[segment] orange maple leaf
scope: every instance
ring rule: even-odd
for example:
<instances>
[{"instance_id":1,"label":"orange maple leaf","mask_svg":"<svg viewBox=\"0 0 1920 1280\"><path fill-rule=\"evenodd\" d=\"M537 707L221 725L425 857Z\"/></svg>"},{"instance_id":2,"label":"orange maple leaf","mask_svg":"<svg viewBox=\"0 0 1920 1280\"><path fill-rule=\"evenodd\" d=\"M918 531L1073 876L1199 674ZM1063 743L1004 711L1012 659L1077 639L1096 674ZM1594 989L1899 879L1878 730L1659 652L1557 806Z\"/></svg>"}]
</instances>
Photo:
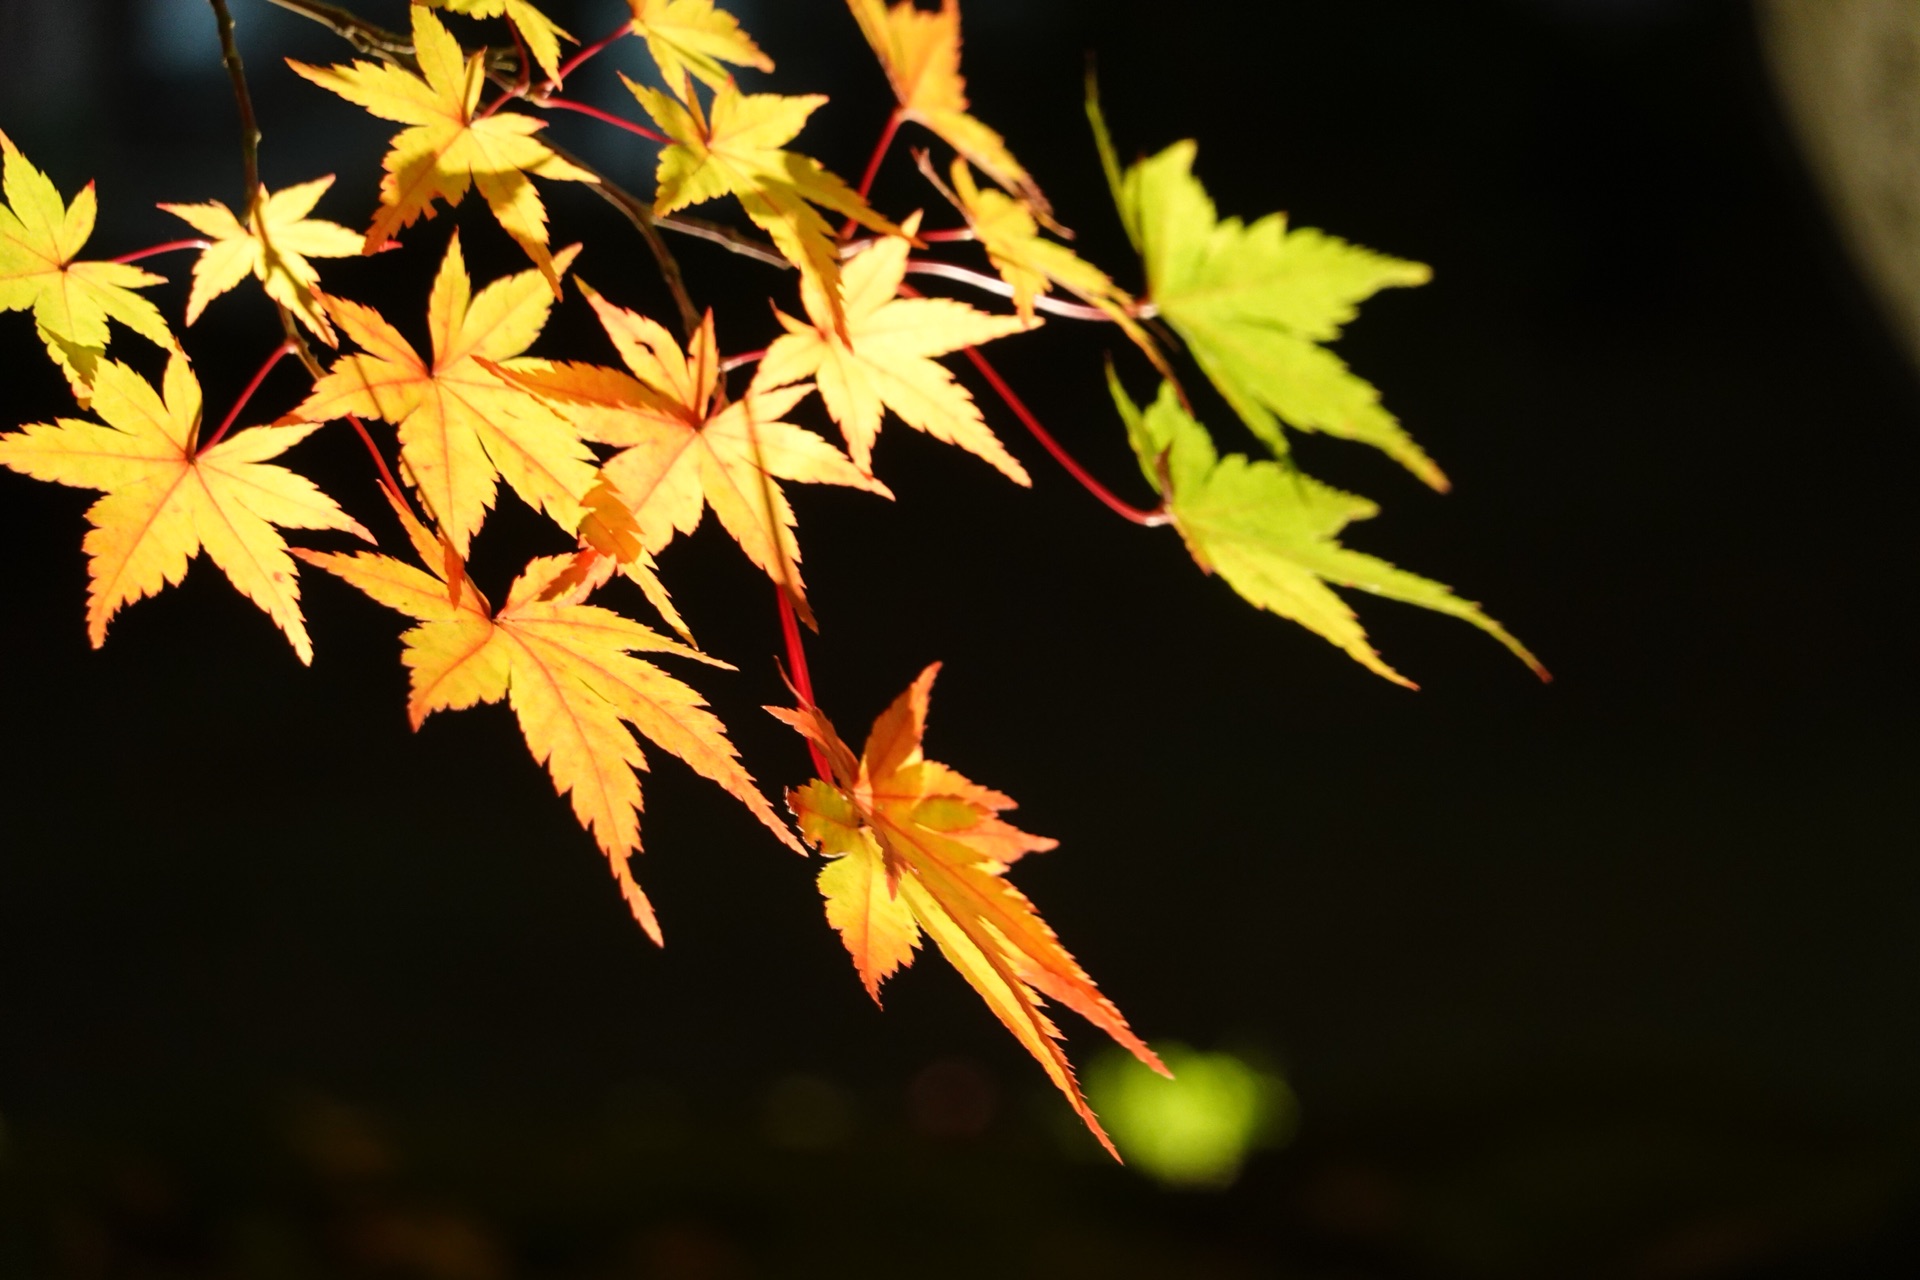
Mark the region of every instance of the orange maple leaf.
<instances>
[{"instance_id":1,"label":"orange maple leaf","mask_svg":"<svg viewBox=\"0 0 1920 1280\"><path fill-rule=\"evenodd\" d=\"M92 527L82 543L89 557L89 636L95 648L103 643L108 624L120 607L181 581L192 557L203 548L218 567L284 631L302 663L311 663L312 647L301 615L296 570L275 527L340 530L373 542L371 535L304 477L267 462L314 431L318 424L255 426L203 449L199 445L202 392L183 354L170 357L160 395L138 374L118 362L101 360L95 368L91 406L105 424L67 418L0 436L0 464L42 480L105 491L86 514Z\"/></svg>"},{"instance_id":2,"label":"orange maple leaf","mask_svg":"<svg viewBox=\"0 0 1920 1280\"><path fill-rule=\"evenodd\" d=\"M855 467L871 473L871 449L881 426L884 405L912 427L975 453L1022 486L1032 484L1029 475L985 424L971 395L933 358L1029 328L1019 317L990 315L956 299L897 297L910 249L907 240L887 237L858 255L843 268L845 334L837 331L832 311L815 282L802 278L802 298L812 325L775 311L787 333L771 343L756 372L755 385L766 389L812 377L832 417L840 425ZM918 230L918 212L902 223L908 236Z\"/></svg>"},{"instance_id":3,"label":"orange maple leaf","mask_svg":"<svg viewBox=\"0 0 1920 1280\"><path fill-rule=\"evenodd\" d=\"M1013 156L1000 135L973 116L959 69L961 48L959 0L944 0L938 12L920 9L913 0L901 0L889 6L882 0L848 0L850 9L880 61L900 104L899 118L921 123L999 184L1020 196L1043 222L1052 227L1051 207L1025 168Z\"/></svg>"},{"instance_id":4,"label":"orange maple leaf","mask_svg":"<svg viewBox=\"0 0 1920 1280\"><path fill-rule=\"evenodd\" d=\"M342 355L288 419L322 422L352 414L380 418L397 426L403 461L426 506L463 556L492 506L501 476L532 507L546 512L571 534L584 514L579 501L593 482L593 457L572 426L544 403L502 378L497 370L512 367L545 325L553 299L538 273L528 270L493 282L474 296L456 231L450 242L428 301L432 359L424 359L375 309L333 296L325 299L330 316L365 353ZM576 251L570 246L554 258L554 269L564 273Z\"/></svg>"},{"instance_id":5,"label":"orange maple leaf","mask_svg":"<svg viewBox=\"0 0 1920 1280\"><path fill-rule=\"evenodd\" d=\"M458 206L470 186L477 187L503 229L523 248L559 296L559 275L550 259L545 209L530 177L596 183L598 177L563 160L533 136L545 122L517 112L475 113L485 77L483 50L464 60L458 44L428 8L414 4L412 14L414 46L422 75L371 61L320 68L288 59L298 74L381 117L410 126L396 135L382 166L381 205L365 237L361 252L371 253L421 216L432 217L436 198Z\"/></svg>"},{"instance_id":6,"label":"orange maple leaf","mask_svg":"<svg viewBox=\"0 0 1920 1280\"><path fill-rule=\"evenodd\" d=\"M890 491L816 434L779 419L811 389L810 384L749 392L744 398L716 408L721 375L711 312L686 350L656 321L610 304L585 284L577 281L630 372L583 363L525 364L504 374L510 381L554 403L586 438L623 448L601 468L603 476L632 514L639 546L656 554L676 536L691 533L708 506L751 560L790 591L798 608L806 610L792 510L777 480L840 484L891 497Z\"/></svg>"},{"instance_id":7,"label":"orange maple leaf","mask_svg":"<svg viewBox=\"0 0 1920 1280\"><path fill-rule=\"evenodd\" d=\"M571 793L572 811L602 849L635 919L657 944L662 936L653 908L634 877L630 860L641 848L639 822L642 799L637 771L648 766L630 726L741 801L767 828L796 852L805 852L744 769L720 722L695 690L632 653L670 653L732 669L611 610L583 603L589 582L547 599L548 588L572 566L569 556L535 558L512 585L505 604L496 611L465 576L458 560L441 554L433 536L395 500L417 551L429 565L448 565L431 573L383 555L298 552L304 560L331 571L375 600L419 621L402 636L404 662L410 673L409 717L416 730L432 712L509 700L534 759L548 769L558 794Z\"/></svg>"},{"instance_id":8,"label":"orange maple leaf","mask_svg":"<svg viewBox=\"0 0 1920 1280\"><path fill-rule=\"evenodd\" d=\"M877 718L858 760L817 707L767 708L820 747L834 776L788 792L787 800L806 838L832 860L818 878L830 922L843 938L863 982L877 1003L884 979L911 963L922 933L928 936L1042 1067L1109 1152L1117 1153L1088 1105L1058 1041L1060 1033L1041 1008L1045 996L1081 1014L1155 1071L1170 1073L1060 943L1028 899L1004 878L1008 867L1027 853L1052 849L1057 842L1021 831L998 816L1015 802L922 755L922 742L936 662Z\"/></svg>"}]
</instances>

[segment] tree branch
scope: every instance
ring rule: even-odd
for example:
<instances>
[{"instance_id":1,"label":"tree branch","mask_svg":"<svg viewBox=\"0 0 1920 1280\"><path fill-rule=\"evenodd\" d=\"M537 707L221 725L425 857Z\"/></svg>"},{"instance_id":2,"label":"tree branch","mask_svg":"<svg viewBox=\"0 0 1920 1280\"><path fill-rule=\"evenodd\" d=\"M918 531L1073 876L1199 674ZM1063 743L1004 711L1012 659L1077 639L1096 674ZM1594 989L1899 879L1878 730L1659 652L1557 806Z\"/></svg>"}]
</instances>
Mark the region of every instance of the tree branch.
<instances>
[{"instance_id":1,"label":"tree branch","mask_svg":"<svg viewBox=\"0 0 1920 1280\"><path fill-rule=\"evenodd\" d=\"M927 259L909 259L905 269L908 273L936 276L957 281L999 296L1012 298L1014 289L1000 277L961 266ZM1032 298L1036 309L1067 318L1085 321L1112 323L1115 317L1098 308L1042 294ZM1150 303L1143 303L1132 313L1139 318L1151 318L1158 310Z\"/></svg>"},{"instance_id":2,"label":"tree branch","mask_svg":"<svg viewBox=\"0 0 1920 1280\"><path fill-rule=\"evenodd\" d=\"M248 222L252 222L258 205L261 185L258 160L258 149L261 135L235 38L233 20L225 0L208 0L216 18L224 64L230 80L240 119L245 195L244 205Z\"/></svg>"}]
</instances>

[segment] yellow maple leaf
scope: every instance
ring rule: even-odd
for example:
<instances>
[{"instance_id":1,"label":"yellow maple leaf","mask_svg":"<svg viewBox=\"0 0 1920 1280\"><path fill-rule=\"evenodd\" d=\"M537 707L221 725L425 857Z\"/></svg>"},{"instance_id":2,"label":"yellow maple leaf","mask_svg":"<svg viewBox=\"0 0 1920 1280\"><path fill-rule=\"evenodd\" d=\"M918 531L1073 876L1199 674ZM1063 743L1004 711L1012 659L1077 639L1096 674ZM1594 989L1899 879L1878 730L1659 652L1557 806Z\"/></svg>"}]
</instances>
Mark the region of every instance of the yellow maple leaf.
<instances>
[{"instance_id":1,"label":"yellow maple leaf","mask_svg":"<svg viewBox=\"0 0 1920 1280\"><path fill-rule=\"evenodd\" d=\"M372 61L319 68L288 59L298 74L381 117L409 126L396 135L382 166L381 204L363 241L362 253L374 252L402 228L433 212L436 198L458 206L471 185L479 191L501 226L528 254L558 296L558 275L549 256L546 212L531 177L597 183L596 176L560 159L534 136L545 123L528 115L505 112L475 115L484 79L484 51L463 59L459 46L429 9L416 4L412 8L413 40L422 75Z\"/></svg>"},{"instance_id":2,"label":"yellow maple leaf","mask_svg":"<svg viewBox=\"0 0 1920 1280\"><path fill-rule=\"evenodd\" d=\"M724 86L731 77L721 63L752 67L765 73L774 70L774 64L741 29L732 15L715 7L713 0L627 0L632 14L631 29L643 38L665 84L677 87L689 74L714 90Z\"/></svg>"},{"instance_id":3,"label":"yellow maple leaf","mask_svg":"<svg viewBox=\"0 0 1920 1280\"><path fill-rule=\"evenodd\" d=\"M921 123L999 184L1018 194L1045 223L1052 225L1050 206L1029 174L1008 150L1002 137L972 115L959 67L961 46L959 0L944 0L939 11L922 10L913 0L901 0L889 6L884 0L848 0L850 9L885 70L900 105L900 118Z\"/></svg>"},{"instance_id":4,"label":"yellow maple leaf","mask_svg":"<svg viewBox=\"0 0 1920 1280\"><path fill-rule=\"evenodd\" d=\"M577 42L572 35L559 27L541 10L526 0L426 0L431 6L481 19L505 16L520 34L533 58L550 79L559 80L559 40Z\"/></svg>"},{"instance_id":5,"label":"yellow maple leaf","mask_svg":"<svg viewBox=\"0 0 1920 1280\"><path fill-rule=\"evenodd\" d=\"M754 564L790 590L799 609L806 611L792 508L777 481L788 480L845 485L892 497L889 491L816 434L779 419L812 388L805 385L758 391L716 409L720 373L711 312L684 352L670 333L656 322L608 302L578 281L630 372L582 363L525 364L505 374L511 381L554 403L586 438L622 448L601 471L633 518L633 538L650 555L696 527L708 506Z\"/></svg>"},{"instance_id":6,"label":"yellow maple leaf","mask_svg":"<svg viewBox=\"0 0 1920 1280\"><path fill-rule=\"evenodd\" d=\"M809 115L827 100L825 96L743 95L728 81L715 92L710 112L703 112L696 98L684 101L623 78L629 89L673 143L662 150L658 163L655 211L662 215L731 193L751 220L769 234L777 249L816 285L832 310L837 328L842 322L838 246L831 227L814 206L829 208L881 234L898 234L899 229L871 209L863 198L811 157L782 149L802 129Z\"/></svg>"},{"instance_id":7,"label":"yellow maple leaf","mask_svg":"<svg viewBox=\"0 0 1920 1280\"><path fill-rule=\"evenodd\" d=\"M337 346L337 338L313 292L319 277L307 257L348 257L361 253L362 236L334 223L307 217L334 180L333 174L276 193L260 188L259 207L244 226L222 202L159 205L214 240L196 259L185 321L190 327L209 303L251 274L261 281L269 297L289 310L328 346Z\"/></svg>"},{"instance_id":8,"label":"yellow maple leaf","mask_svg":"<svg viewBox=\"0 0 1920 1280\"><path fill-rule=\"evenodd\" d=\"M913 428L971 451L1021 485L1032 484L1027 472L985 424L973 397L933 358L1027 328L1018 317L989 315L953 298L898 298L910 247L905 239L887 237L855 257L843 267L845 335L836 330L826 301L812 281L802 280L802 297L812 325L776 311L786 333L771 343L756 372L755 385L768 389L811 377L844 436L854 465L871 473L871 450L887 407ZM907 236L918 230L918 212L902 224Z\"/></svg>"},{"instance_id":9,"label":"yellow maple leaf","mask_svg":"<svg viewBox=\"0 0 1920 1280\"><path fill-rule=\"evenodd\" d=\"M432 359L424 359L374 308L329 296L327 310L365 354L342 355L288 418L319 423L352 414L380 418L397 426L404 465L426 505L462 556L492 507L501 476L527 502L573 533L583 513L579 500L593 482L593 457L570 423L502 377L494 370L511 367L544 327L553 299L538 272L527 271L495 281L473 296L457 233L451 238L428 303ZM564 273L576 251L570 247L554 257L555 271Z\"/></svg>"},{"instance_id":10,"label":"yellow maple leaf","mask_svg":"<svg viewBox=\"0 0 1920 1280\"><path fill-rule=\"evenodd\" d=\"M833 775L788 792L788 802L806 838L831 860L818 878L830 923L842 936L864 985L877 1003L882 982L910 962L924 932L1052 1078L1096 1137L1112 1152L1113 1146L1087 1104L1058 1042L1059 1031L1042 1010L1042 996L1077 1011L1150 1067L1167 1075L1165 1067L1059 941L1028 899L1004 878L1007 868L1027 853L1051 850L1057 842L1021 831L999 816L1014 800L923 756L922 741L936 662L877 719L858 759L817 707L766 708L819 746Z\"/></svg>"},{"instance_id":11,"label":"yellow maple leaf","mask_svg":"<svg viewBox=\"0 0 1920 1280\"><path fill-rule=\"evenodd\" d=\"M373 552L348 555L301 552L302 558L341 577L377 601L420 622L403 635L403 659L410 672L409 716L416 730L430 713L508 699L535 760L548 769L558 794L570 793L573 812L603 850L634 917L657 944L662 938L653 909L634 877L629 859L640 850L641 787L635 771L648 766L629 725L737 798L789 847L803 851L743 768L723 726L696 691L632 653L672 653L727 667L610 610L583 603L584 588L546 599L547 587L570 566L569 556L536 558L513 585L504 606L495 611L464 576L454 581ZM434 565L434 540L407 514L413 541Z\"/></svg>"},{"instance_id":12,"label":"yellow maple leaf","mask_svg":"<svg viewBox=\"0 0 1920 1280\"><path fill-rule=\"evenodd\" d=\"M286 634L302 663L311 663L312 647L302 619L295 568L275 527L348 531L372 543L371 535L304 477L267 462L315 430L317 424L256 426L201 449L198 444L202 403L200 387L183 354L171 355L159 395L143 377L116 361L100 360L94 373L92 409L104 422L64 419L0 436L0 464L42 480L105 492L86 514L92 527L84 540L91 580L87 613L91 643L98 648L117 609L182 580L191 558L203 549L242 593L261 607Z\"/></svg>"},{"instance_id":13,"label":"yellow maple leaf","mask_svg":"<svg viewBox=\"0 0 1920 1280\"><path fill-rule=\"evenodd\" d=\"M97 208L94 185L90 183L67 205L46 175L31 164L4 132L0 132L0 175L7 203L0 205L0 312L31 309L42 341L84 406L95 367L109 342L109 318L172 351L177 344L160 312L151 302L130 290L165 282L163 278L126 263L75 260L93 231Z\"/></svg>"}]
</instances>

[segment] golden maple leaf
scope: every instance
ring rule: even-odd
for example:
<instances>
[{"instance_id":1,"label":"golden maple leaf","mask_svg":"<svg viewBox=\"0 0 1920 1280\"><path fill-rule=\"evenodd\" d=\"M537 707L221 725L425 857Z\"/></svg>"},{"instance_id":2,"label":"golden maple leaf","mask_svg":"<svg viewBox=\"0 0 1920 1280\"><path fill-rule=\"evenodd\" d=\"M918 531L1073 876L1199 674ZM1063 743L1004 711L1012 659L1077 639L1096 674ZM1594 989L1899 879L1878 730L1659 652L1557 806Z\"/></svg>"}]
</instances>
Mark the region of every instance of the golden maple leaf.
<instances>
[{"instance_id":1,"label":"golden maple leaf","mask_svg":"<svg viewBox=\"0 0 1920 1280\"><path fill-rule=\"evenodd\" d=\"M159 395L143 377L116 361L101 360L95 370L92 407L105 424L67 418L0 436L0 464L39 479L105 492L86 514L92 527L82 543L89 557L89 637L96 648L103 643L108 624L119 608L182 580L191 558L203 549L218 567L285 632L301 662L310 664L313 650L301 615L295 568L275 527L348 531L372 543L371 535L304 477L267 462L314 431L317 424L257 426L200 449L201 391L184 355L171 355Z\"/></svg>"},{"instance_id":2,"label":"golden maple leaf","mask_svg":"<svg viewBox=\"0 0 1920 1280\"><path fill-rule=\"evenodd\" d=\"M518 32L535 60L550 79L559 80L559 40L575 41L575 37L559 27L542 11L527 0L426 0L434 7L481 19L505 16Z\"/></svg>"},{"instance_id":3,"label":"golden maple leaf","mask_svg":"<svg viewBox=\"0 0 1920 1280\"><path fill-rule=\"evenodd\" d=\"M716 410L720 373L711 312L684 352L670 333L655 321L613 305L577 280L630 372L582 363L526 364L505 374L512 382L554 403L586 438L623 449L603 465L602 474L633 517L633 536L645 551L656 554L676 536L693 532L707 506L755 564L789 589L802 613L806 610L792 510L777 480L846 485L891 497L885 486L860 470L825 439L779 419L812 388L806 385L753 392Z\"/></svg>"},{"instance_id":4,"label":"golden maple leaf","mask_svg":"<svg viewBox=\"0 0 1920 1280\"><path fill-rule=\"evenodd\" d=\"M371 61L320 68L288 59L298 74L381 117L409 126L396 135L382 166L381 204L363 241L362 253L374 252L402 228L432 213L435 198L457 206L471 186L477 188L503 229L523 248L559 296L558 274L550 258L545 210L531 177L597 183L597 176L562 160L533 136L545 123L528 115L505 112L475 115L484 77L484 51L463 59L459 46L429 9L416 4L412 8L413 42L423 75Z\"/></svg>"},{"instance_id":5,"label":"golden maple leaf","mask_svg":"<svg viewBox=\"0 0 1920 1280\"><path fill-rule=\"evenodd\" d=\"M871 473L871 447L880 429L884 405L912 427L975 453L1019 484L1031 485L1030 476L985 424L971 395L933 358L1028 328L1018 317L989 315L953 298L898 298L910 247L905 239L884 238L843 266L845 333L838 332L820 288L803 278L801 295L812 324L775 312L787 332L770 345L756 373L755 386L769 388L811 378L845 437L854 466ZM902 224L907 236L918 231L918 212Z\"/></svg>"},{"instance_id":6,"label":"golden maple leaf","mask_svg":"<svg viewBox=\"0 0 1920 1280\"><path fill-rule=\"evenodd\" d=\"M653 909L634 877L629 859L640 850L641 787L635 771L647 765L629 725L737 798L790 848L804 852L741 765L722 725L695 690L632 653L672 653L727 667L612 611L583 603L586 584L549 599L546 589L570 567L570 556L534 559L512 586L504 606L495 611L460 571L430 573L376 553L327 554L302 551L302 558L335 574L379 602L419 621L401 638L411 686L409 717L416 730L431 712L509 700L534 759L548 769L558 794L569 794L576 818L603 850L633 916L657 944L662 936ZM417 550L430 566L443 561L433 536L396 501Z\"/></svg>"},{"instance_id":7,"label":"golden maple leaf","mask_svg":"<svg viewBox=\"0 0 1920 1280\"><path fill-rule=\"evenodd\" d=\"M901 0L889 6L884 0L848 0L850 9L880 61L899 102L900 118L921 123L999 184L1018 195L1041 220L1052 226L1050 206L1029 174L1007 148L1001 136L972 115L959 67L961 46L959 0L944 0L938 12L920 9L913 0Z\"/></svg>"},{"instance_id":8,"label":"golden maple leaf","mask_svg":"<svg viewBox=\"0 0 1920 1280\"><path fill-rule=\"evenodd\" d=\"M677 87L689 74L716 91L731 79L722 63L752 67L765 73L774 70L774 64L741 29L731 14L716 8L712 0L627 0L632 14L630 29L644 38L664 84Z\"/></svg>"},{"instance_id":9,"label":"golden maple leaf","mask_svg":"<svg viewBox=\"0 0 1920 1280\"><path fill-rule=\"evenodd\" d=\"M289 419L324 422L350 414L380 418L397 426L403 462L426 505L462 556L493 505L501 476L532 507L546 512L571 534L584 514L579 501L593 482L593 457L570 423L494 371L512 366L545 325L553 300L539 273L527 271L495 281L473 296L457 233L451 238L427 305L432 358L426 360L373 308L331 296L325 301L332 318L365 353L342 355ZM555 255L554 270L564 272L574 258L574 247Z\"/></svg>"},{"instance_id":10,"label":"golden maple leaf","mask_svg":"<svg viewBox=\"0 0 1920 1280\"><path fill-rule=\"evenodd\" d=\"M1060 1033L1041 1008L1045 996L1084 1016L1152 1069L1167 1070L1063 946L1026 897L1004 878L1009 866L1027 853L1052 849L1057 842L1021 831L998 815L1015 806L1011 797L976 784L923 754L922 742L936 662L877 718L858 760L817 707L767 709L821 747L833 775L788 792L788 802L806 838L832 860L818 877L829 921L841 936L867 989L877 1003L884 980L910 963L924 932L1052 1078L1096 1137L1112 1152L1113 1147L1081 1093L1058 1040Z\"/></svg>"},{"instance_id":11,"label":"golden maple leaf","mask_svg":"<svg viewBox=\"0 0 1920 1280\"><path fill-rule=\"evenodd\" d=\"M814 206L829 208L881 234L898 234L900 230L869 207L863 198L811 157L782 149L801 130L810 114L828 100L824 95L741 94L729 81L715 92L710 112L703 112L696 97L684 101L623 78L631 92L673 142L660 152L655 211L662 215L731 193L751 220L768 233L777 249L817 286L830 307L837 327L842 323L838 246L831 227Z\"/></svg>"},{"instance_id":12,"label":"golden maple leaf","mask_svg":"<svg viewBox=\"0 0 1920 1280\"><path fill-rule=\"evenodd\" d=\"M67 205L46 175L31 164L4 132L0 132L0 152L6 204L0 204L0 312L31 309L38 333L54 361L61 368L84 407L93 372L109 341L108 321L113 319L168 350L178 349L166 322L154 304L130 290L165 282L163 278L126 263L75 260L93 231L97 208L95 189L91 182Z\"/></svg>"},{"instance_id":13,"label":"golden maple leaf","mask_svg":"<svg viewBox=\"0 0 1920 1280\"><path fill-rule=\"evenodd\" d=\"M334 181L333 174L276 193L260 188L259 205L246 226L220 201L197 204L164 204L159 205L214 240L196 259L185 321L190 327L210 302L251 274L261 281L268 296L291 312L328 346L337 346L337 338L313 292L319 277L307 257L349 257L361 253L362 236L343 227L307 216Z\"/></svg>"}]
</instances>

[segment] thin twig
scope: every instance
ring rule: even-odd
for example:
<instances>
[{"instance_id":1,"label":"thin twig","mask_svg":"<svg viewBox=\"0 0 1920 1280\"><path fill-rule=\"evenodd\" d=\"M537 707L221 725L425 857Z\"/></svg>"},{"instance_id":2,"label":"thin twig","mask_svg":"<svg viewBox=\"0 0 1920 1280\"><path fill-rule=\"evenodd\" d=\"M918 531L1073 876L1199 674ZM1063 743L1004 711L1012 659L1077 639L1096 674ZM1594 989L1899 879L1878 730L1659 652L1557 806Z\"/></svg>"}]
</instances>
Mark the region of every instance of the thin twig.
<instances>
[{"instance_id":1,"label":"thin twig","mask_svg":"<svg viewBox=\"0 0 1920 1280\"><path fill-rule=\"evenodd\" d=\"M417 69L413 44L410 36L395 32L365 20L349 10L317 0L267 0L272 4L312 20L334 32L360 52L409 69ZM515 70L513 55L503 50L488 55L487 68L490 72Z\"/></svg>"},{"instance_id":2,"label":"thin twig","mask_svg":"<svg viewBox=\"0 0 1920 1280\"><path fill-rule=\"evenodd\" d=\"M1001 277L953 264L923 259L909 259L906 265L907 273L936 276L954 280L1002 297L1014 297L1014 289ZM1039 310L1067 318L1085 321L1112 323L1115 316L1102 309L1041 294L1032 299L1033 305ZM1158 313L1151 303L1143 303L1133 312L1138 317L1148 317Z\"/></svg>"},{"instance_id":3,"label":"thin twig","mask_svg":"<svg viewBox=\"0 0 1920 1280\"><path fill-rule=\"evenodd\" d=\"M258 150L261 135L235 38L233 20L225 0L208 0L216 16L224 64L230 80L240 119L245 192L244 206L248 223L252 223L258 205L261 182L259 173Z\"/></svg>"},{"instance_id":4,"label":"thin twig","mask_svg":"<svg viewBox=\"0 0 1920 1280\"><path fill-rule=\"evenodd\" d=\"M700 314L693 302L676 258L659 235L651 205L602 176L594 188L600 195L626 216L648 245L665 282L677 306L685 335L689 342L700 327ZM555 156L588 172L598 173L567 150L547 140L546 144Z\"/></svg>"}]
</instances>

